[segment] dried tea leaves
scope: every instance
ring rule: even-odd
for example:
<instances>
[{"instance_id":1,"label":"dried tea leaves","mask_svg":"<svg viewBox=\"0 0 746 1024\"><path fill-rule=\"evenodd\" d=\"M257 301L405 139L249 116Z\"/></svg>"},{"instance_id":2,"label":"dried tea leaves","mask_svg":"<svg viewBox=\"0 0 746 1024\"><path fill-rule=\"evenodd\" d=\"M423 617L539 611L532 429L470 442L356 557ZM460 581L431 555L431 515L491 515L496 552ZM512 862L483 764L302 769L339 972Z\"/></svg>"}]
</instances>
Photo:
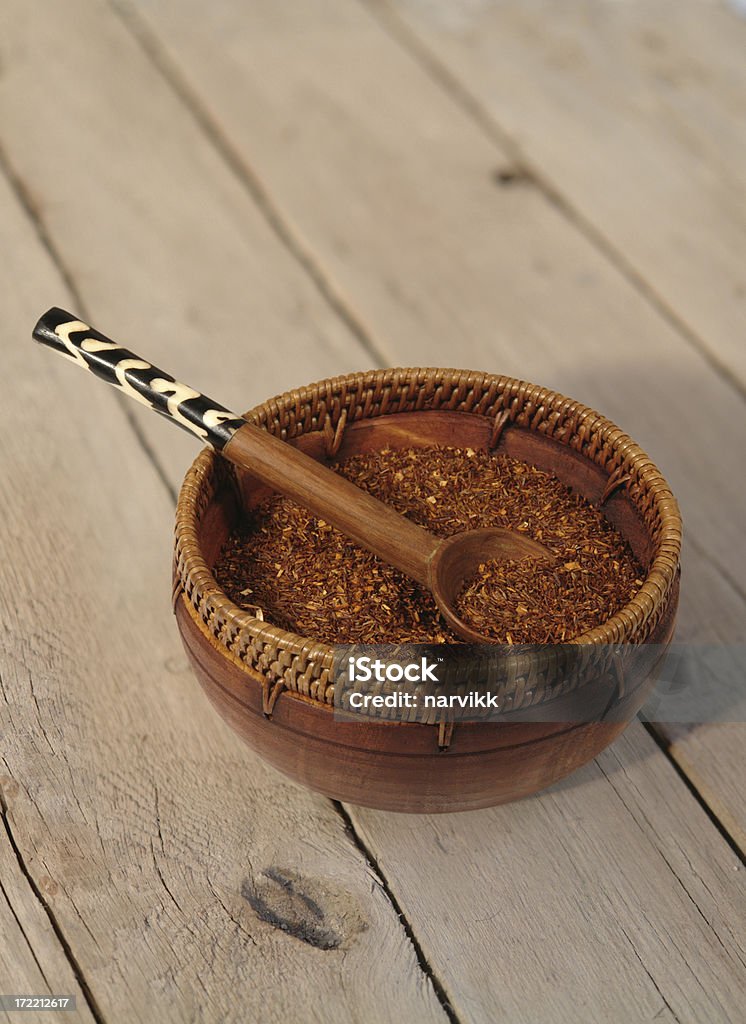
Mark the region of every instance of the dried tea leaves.
<instances>
[{"instance_id":1,"label":"dried tea leaves","mask_svg":"<svg viewBox=\"0 0 746 1024\"><path fill-rule=\"evenodd\" d=\"M458 613L472 626L500 643L563 642L602 623L627 603L642 584L642 571L625 542L599 511L548 473L502 454L495 455L483 450L434 447L366 453L349 458L335 467L344 476L439 537L466 530L500 525L540 540L556 557L555 563L533 560L485 563L458 597ZM245 528L229 536L214 571L219 584L235 603L279 627L328 643L423 642L459 642L441 619L431 594L397 570L352 543L336 529L283 496L266 501L254 511Z\"/></svg>"},{"instance_id":2,"label":"dried tea leaves","mask_svg":"<svg viewBox=\"0 0 746 1024\"><path fill-rule=\"evenodd\" d=\"M480 566L478 574L464 586L456 601L456 613L470 626L488 638L501 643L552 643L568 641L579 634L603 623L630 599L642 583L633 562L618 552L615 556L603 550L597 540L590 551L585 550L582 561L562 561L562 555L554 564L545 560L527 558L519 561L490 561Z\"/></svg>"}]
</instances>

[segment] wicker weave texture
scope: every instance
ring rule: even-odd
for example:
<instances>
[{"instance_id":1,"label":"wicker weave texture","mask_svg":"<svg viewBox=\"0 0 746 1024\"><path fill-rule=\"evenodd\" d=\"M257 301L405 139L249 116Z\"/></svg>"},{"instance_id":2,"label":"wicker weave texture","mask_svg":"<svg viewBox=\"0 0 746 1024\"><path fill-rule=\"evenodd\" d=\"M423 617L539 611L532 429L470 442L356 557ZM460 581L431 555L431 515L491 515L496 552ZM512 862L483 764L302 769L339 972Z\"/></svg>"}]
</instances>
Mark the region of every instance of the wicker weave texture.
<instances>
[{"instance_id":1,"label":"wicker weave texture","mask_svg":"<svg viewBox=\"0 0 746 1024\"><path fill-rule=\"evenodd\" d=\"M643 586L631 601L606 622L572 641L584 648L570 673L561 652L548 646L538 652L506 657L499 688L514 709L555 698L579 685L584 677L610 671L613 646L643 643L661 619L679 567L682 527L678 504L663 476L639 446L613 423L586 406L551 390L509 377L442 368L400 368L365 372L324 380L271 399L246 413L246 419L286 441L314 431L322 432L328 454L338 451L346 426L357 421L408 412L445 410L482 415L493 424L493 445L507 423L550 437L600 466L608 476L607 493L623 484L652 538L653 555ZM232 468L209 448L200 453L185 477L176 509L174 581L210 634L236 659L265 679L266 705L271 705L284 688L326 705L333 704L332 647L278 628L238 608L219 587L203 555L198 539L198 525L216 492L232 474Z\"/></svg>"}]
</instances>

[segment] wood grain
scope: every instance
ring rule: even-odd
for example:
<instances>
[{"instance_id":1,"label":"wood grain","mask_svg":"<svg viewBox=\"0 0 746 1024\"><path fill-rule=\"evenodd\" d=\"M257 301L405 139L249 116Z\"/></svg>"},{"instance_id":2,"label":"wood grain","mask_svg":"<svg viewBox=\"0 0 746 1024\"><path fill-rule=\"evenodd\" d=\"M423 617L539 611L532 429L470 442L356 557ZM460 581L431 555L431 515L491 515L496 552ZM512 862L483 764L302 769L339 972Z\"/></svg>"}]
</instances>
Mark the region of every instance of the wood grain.
<instances>
[{"instance_id":1,"label":"wood grain","mask_svg":"<svg viewBox=\"0 0 746 1024\"><path fill-rule=\"evenodd\" d=\"M743 867L710 827L705 813L682 798L674 768L660 762L656 746L639 725L634 725L592 764L548 792L514 805L468 815L428 817L392 816L360 808L352 816L365 842L376 851L381 871L395 879L401 905L417 930L425 955L434 963L447 956L446 994L470 1021L551 1022L709 1021L730 1022L740 1019L745 992L744 902ZM420 865L399 853L405 837L410 850L426 850L429 882L445 894L438 915L423 901Z\"/></svg>"},{"instance_id":2,"label":"wood grain","mask_svg":"<svg viewBox=\"0 0 746 1024\"><path fill-rule=\"evenodd\" d=\"M160 317L153 357L231 405L244 406L285 386L362 363L374 349L388 362L470 362L562 386L623 422L675 478L706 551L738 569L738 516L718 518L719 531L702 530L718 507L738 508L743 484L732 470L739 408L691 350L534 190L502 192L490 177L503 155L353 5L148 5L148 14L215 112L217 124L283 205L287 239L316 255L310 282L208 143L198 124L103 5L82 0L28 5L12 0L5 7L0 107L7 157L37 217L92 312L126 332ZM379 881L329 805L284 782L237 742L208 710L184 664L168 608L171 507L110 393L51 359L29 374L27 332L43 306L70 297L8 195L2 194L4 250L13 254L4 309L9 410L24 430L7 432L0 530L12 555L2 593L4 681L14 728L6 733L8 772L20 786L11 821L24 862L61 886L50 905L108 1020L443 1020L444 1014ZM744 999L737 930L743 914L732 854L653 743L639 729L599 767L543 798L435 827L431 820L353 813L434 970L464 1021L493 1021L499 1008L544 1008L556 1020L705 1019L737 1019ZM171 484L181 476L180 437L144 412L138 428L157 440ZM242 365L229 360L239 322L268 340L259 358L242 332ZM354 308L376 343L362 350L339 315ZM681 396L692 394L711 414L696 423ZM320 298L319 281L329 282L337 313Z\"/></svg>"},{"instance_id":3,"label":"wood grain","mask_svg":"<svg viewBox=\"0 0 746 1024\"><path fill-rule=\"evenodd\" d=\"M29 880L13 846L13 807L20 787L8 774L4 763L0 768L0 801L3 817L3 829L0 835L0 934L3 940L0 944L0 980L4 994L48 996L61 995L76 997L77 1014L67 1016L77 1022L91 1022L95 1021L69 960L41 901L53 896L56 885L49 877L40 873L37 886ZM4 701L0 713L0 725L5 735L7 725L7 707ZM18 1014L0 1011L0 1019L10 1022L18 1020Z\"/></svg>"},{"instance_id":4,"label":"wood grain","mask_svg":"<svg viewBox=\"0 0 746 1024\"><path fill-rule=\"evenodd\" d=\"M328 374L370 366L372 357L350 333L268 223L264 215L217 154L193 118L115 16L96 0L76 0L67 8L46 1L35 7L13 0L3 8L4 73L0 87L0 115L7 158L54 248L64 254L64 265L87 309L77 309L74 296L69 303L72 312L90 318L128 347L147 351L148 358L231 408L244 409L278 391ZM178 480L198 449L196 443L134 406L126 411L163 466L170 466L171 480ZM47 295L40 298L35 317L55 298ZM220 373L218 366L233 365L232 374ZM73 32L71 18L86 29Z\"/></svg>"},{"instance_id":5,"label":"wood grain","mask_svg":"<svg viewBox=\"0 0 746 1024\"><path fill-rule=\"evenodd\" d=\"M647 293L528 180L503 188L494 173L514 167L514 154L459 106L362 6L317 0L280 6L262 1L240 12L232 4L212 4L208 12L195 0L118 3L166 73L219 133L232 158L268 185L293 231L314 248L328 276L337 281L391 363L461 365L509 373L561 390L599 409L631 433L664 471L682 506L686 537L681 619L694 624L695 632L679 630L680 641L739 641L746 616L746 553L740 524L746 507L746 482L739 471L746 432L746 404ZM742 725L729 730L722 746L716 726L681 761L702 793L717 788L730 822L746 823L746 797L740 783L745 763L731 737L744 734ZM702 238L705 254L724 239L733 252L732 229L702 216L681 228ZM688 164L673 154L661 162L655 181L679 181ZM720 334L738 337L730 328L737 305L724 308L724 330L710 338L723 359L731 358ZM615 147L599 149L611 131L599 133L598 159L614 174L623 163ZM726 186L706 202L722 202L725 217L740 221ZM721 261L711 260L707 272L714 294L722 286ZM563 103L562 79L556 80L551 103ZM641 11L640 5L606 4L603 9ZM729 281L741 264L732 256ZM467 5L462 10L487 11L484 5ZM485 32L490 36L491 16L485 13ZM437 7L422 5L421 18ZM591 88L584 105L596 103Z\"/></svg>"},{"instance_id":6,"label":"wood grain","mask_svg":"<svg viewBox=\"0 0 746 1024\"><path fill-rule=\"evenodd\" d=\"M537 174L571 209L586 229L644 286L651 300L670 315L713 360L731 372L746 394L746 351L740 340L746 309L746 288L741 257L746 241L746 124L744 100L746 93L746 19L727 4L684 0L673 13L667 0L648 0L643 4L568 0L558 18L550 0L510 0L496 4L476 4L461 0L371 0L376 10L395 12L434 61L433 73L454 83L509 142L520 186L521 164Z\"/></svg>"}]
</instances>

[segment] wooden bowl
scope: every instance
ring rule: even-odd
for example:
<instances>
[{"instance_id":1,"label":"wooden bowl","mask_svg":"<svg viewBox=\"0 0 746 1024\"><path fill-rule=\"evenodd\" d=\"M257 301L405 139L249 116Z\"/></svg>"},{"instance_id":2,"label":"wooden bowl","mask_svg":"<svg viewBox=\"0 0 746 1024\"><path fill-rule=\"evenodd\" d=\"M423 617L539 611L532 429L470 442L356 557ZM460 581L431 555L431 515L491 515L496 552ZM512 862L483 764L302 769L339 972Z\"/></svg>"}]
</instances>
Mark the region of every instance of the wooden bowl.
<instances>
[{"instance_id":1,"label":"wooden bowl","mask_svg":"<svg viewBox=\"0 0 746 1024\"><path fill-rule=\"evenodd\" d=\"M512 710L501 721L423 724L388 721L340 721L333 711L332 648L259 620L229 601L211 572L226 536L243 515L271 492L260 482L204 449L185 476L177 507L173 606L188 658L214 707L261 756L288 776L335 799L402 812L440 812L479 808L523 797L553 783L594 757L620 733L647 697L655 681L655 660L635 675L614 670L619 650L665 650L672 636L678 597L681 522L675 498L653 463L627 435L597 413L554 392L514 379L458 370L413 368L366 372L327 380L276 397L250 411L245 418L323 461L385 447L419 447L434 444L495 449L548 470L592 502L603 505L606 517L624 536L647 573L642 588L622 610L599 627L575 639L585 669L571 678L551 647L523 659L512 675ZM565 710L582 702L583 715Z\"/></svg>"}]
</instances>

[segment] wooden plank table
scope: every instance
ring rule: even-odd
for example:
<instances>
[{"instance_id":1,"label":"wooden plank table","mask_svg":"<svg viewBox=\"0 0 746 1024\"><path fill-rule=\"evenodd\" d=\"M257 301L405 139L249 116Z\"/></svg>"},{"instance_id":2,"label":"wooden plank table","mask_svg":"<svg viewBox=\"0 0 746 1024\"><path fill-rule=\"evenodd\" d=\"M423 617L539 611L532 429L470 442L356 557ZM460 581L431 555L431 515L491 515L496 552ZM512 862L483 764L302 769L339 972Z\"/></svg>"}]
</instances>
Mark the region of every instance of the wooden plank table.
<instances>
[{"instance_id":1,"label":"wooden plank table","mask_svg":"<svg viewBox=\"0 0 746 1024\"><path fill-rule=\"evenodd\" d=\"M2 452L0 635L0 993L75 994L80 1021L544 1022L741 1021L746 1003L744 725L646 728L637 722L594 763L550 791L516 805L462 815L402 816L335 804L287 782L244 747L210 711L187 668L168 606L173 497L194 450L191 440L31 346L29 328L48 304L70 307L229 405L246 408L268 395L328 374L379 364L463 365L525 377L570 393L622 423L660 464L681 500L687 529L679 640L728 644L746 641L743 448L746 437L744 310L746 23L732 7L689 0L622 4L569 0L560 17L549 2L275 0L113 0L7 0L0 15L0 186L6 434Z\"/></svg>"}]
</instances>

